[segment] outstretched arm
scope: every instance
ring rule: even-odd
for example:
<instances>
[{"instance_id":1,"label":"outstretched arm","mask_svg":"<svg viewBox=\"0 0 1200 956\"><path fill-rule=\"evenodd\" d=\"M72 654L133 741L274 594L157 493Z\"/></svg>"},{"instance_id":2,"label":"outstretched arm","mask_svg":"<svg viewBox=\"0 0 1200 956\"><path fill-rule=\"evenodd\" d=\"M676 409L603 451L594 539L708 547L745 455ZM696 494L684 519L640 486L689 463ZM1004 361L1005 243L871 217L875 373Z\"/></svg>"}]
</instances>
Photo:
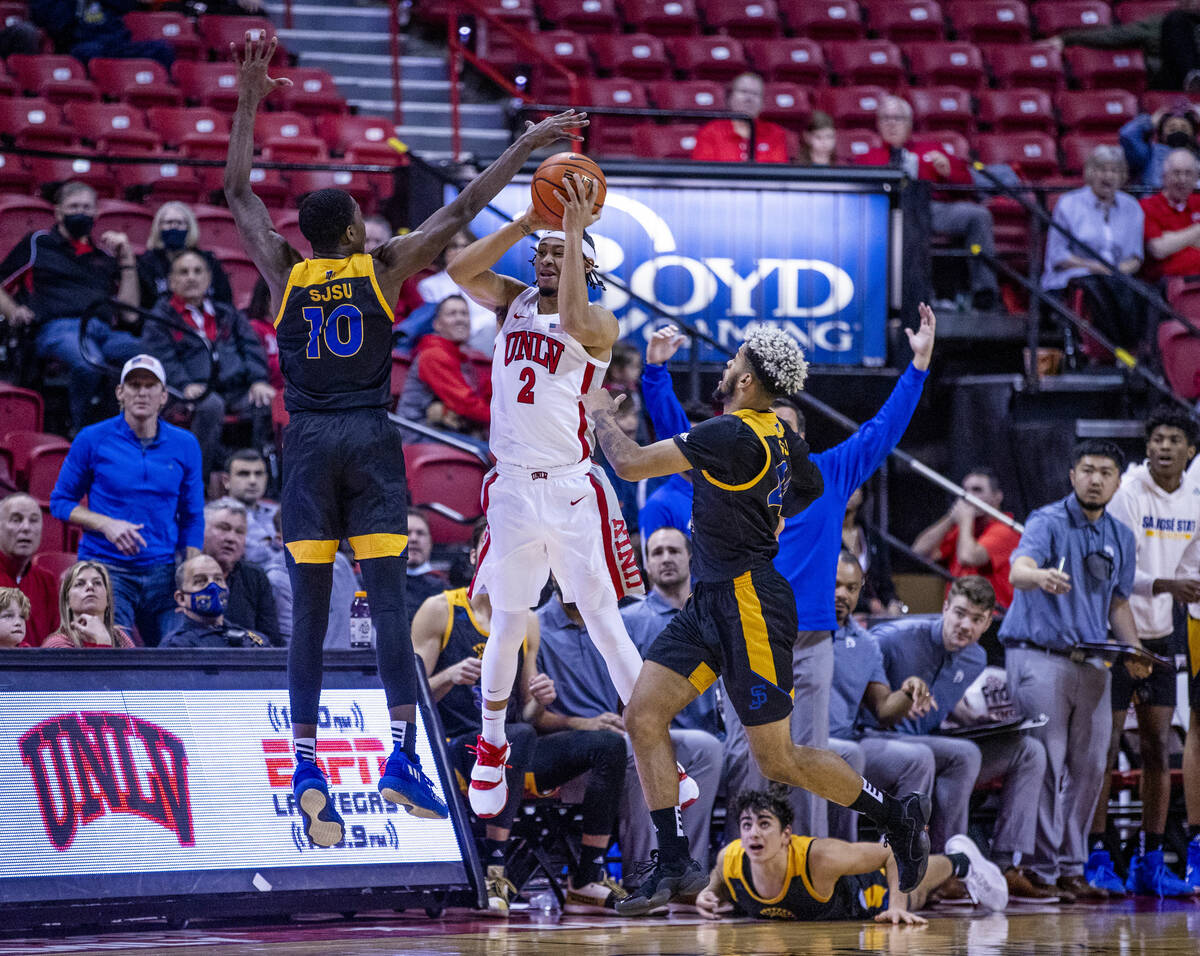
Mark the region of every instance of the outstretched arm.
<instances>
[{"instance_id":1,"label":"outstretched arm","mask_svg":"<svg viewBox=\"0 0 1200 956\"><path fill-rule=\"evenodd\" d=\"M585 410L594 422L596 436L607 459L618 476L629 481L690 471L693 467L672 439L665 439L648 446L642 446L625 435L615 420L615 414L623 394L616 401L607 389L599 388L582 397Z\"/></svg>"},{"instance_id":2,"label":"outstretched arm","mask_svg":"<svg viewBox=\"0 0 1200 956\"><path fill-rule=\"evenodd\" d=\"M238 80L239 97L233 121L224 177L224 192L228 206L235 219L243 245L270 288L273 302L278 304L292 266L302 258L274 228L268 210L251 188L249 179L253 158L253 139L254 119L259 103L275 89L291 85L291 79L268 77L268 67L278 42L274 36L269 41L253 40L247 32L243 56L239 57L236 46L230 45L232 57L239 67Z\"/></svg>"},{"instance_id":3,"label":"outstretched arm","mask_svg":"<svg viewBox=\"0 0 1200 956\"><path fill-rule=\"evenodd\" d=\"M582 139L574 130L587 126L586 114L568 110L535 124L528 122L524 133L494 162L465 188L454 200L437 211L413 231L388 241L372 253L384 266L382 279L398 288L401 282L429 264L448 244L455 234L464 229L516 174L532 152L564 138L575 140Z\"/></svg>"},{"instance_id":4,"label":"outstretched arm","mask_svg":"<svg viewBox=\"0 0 1200 956\"><path fill-rule=\"evenodd\" d=\"M515 244L536 231L550 227L538 217L531 205L523 215L490 235L482 237L458 253L447 269L448 276L475 301L486 308L505 309L527 286L515 279L497 274L491 268Z\"/></svg>"}]
</instances>

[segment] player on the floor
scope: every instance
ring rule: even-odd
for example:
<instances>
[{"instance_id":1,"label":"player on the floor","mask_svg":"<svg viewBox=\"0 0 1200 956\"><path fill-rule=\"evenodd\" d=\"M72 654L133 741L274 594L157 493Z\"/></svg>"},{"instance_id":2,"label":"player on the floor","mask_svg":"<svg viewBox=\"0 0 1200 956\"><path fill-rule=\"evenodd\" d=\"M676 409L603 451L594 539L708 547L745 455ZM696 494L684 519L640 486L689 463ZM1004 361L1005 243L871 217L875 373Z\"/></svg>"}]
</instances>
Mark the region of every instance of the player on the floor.
<instances>
[{"instance_id":1,"label":"player on the floor","mask_svg":"<svg viewBox=\"0 0 1200 956\"><path fill-rule=\"evenodd\" d=\"M494 273L491 268L513 244L547 226L532 210L463 250L448 269L451 278L478 303L504 313L493 361L490 448L498 463L485 480L482 493L488 526L471 592L486 588L492 603L492 629L482 657L483 724L469 791L470 805L480 817L494 816L506 804L504 716L529 608L535 605L552 569L565 601L577 606L591 638L603 656L620 699L627 704L643 662L617 609L620 597L645 590L616 497L602 469L593 463L591 437L579 396L600 389L620 329L613 313L588 301L588 288L597 284L594 244L584 229L599 217L592 213L596 184L578 190L570 177L565 182L563 229L540 235L534 256L536 286ZM686 804L699 793L677 764L676 773Z\"/></svg>"},{"instance_id":2,"label":"player on the floor","mask_svg":"<svg viewBox=\"0 0 1200 956\"><path fill-rule=\"evenodd\" d=\"M530 127L509 149L454 200L413 231L364 253L365 226L357 202L341 189L321 189L310 194L299 206L300 229L313 246L314 258L305 260L274 228L268 210L250 187L255 112L263 98L291 81L267 75L276 40L254 41L248 33L243 56L230 44L238 67L238 96L224 177L224 192L245 247L267 283L278 310L276 325L287 408L291 415L284 449L282 527L294 600L294 625L289 651L289 692L297 765L292 784L308 837L319 846L332 846L342 841L346 827L329 796L325 776L315 761L315 742L334 554L342 537L347 537L361 566L377 636L378 667L390 714L394 746L378 785L383 796L417 816L445 818L447 807L421 769L416 750L416 668L405 605L406 489L400 433L388 419L392 310L402 282L430 262L519 169L532 151L564 137L568 128L587 124L582 114L563 113Z\"/></svg>"},{"instance_id":3,"label":"player on the floor","mask_svg":"<svg viewBox=\"0 0 1200 956\"><path fill-rule=\"evenodd\" d=\"M790 831L794 812L783 795L767 790L740 793L735 805L741 837L720 850L707 886L697 896L696 903L701 915L714 920L727 913L765 919L814 921L874 919L878 922L922 924L927 921L910 911L922 908L929 893L953 876L964 879L971 897L991 911L1002 911L1008 903L1008 886L998 867L986 860L973 841L961 833L947 840L947 853L930 856L926 875L908 895L899 890L896 864L887 845L796 835Z\"/></svg>"},{"instance_id":4,"label":"player on the floor","mask_svg":"<svg viewBox=\"0 0 1200 956\"><path fill-rule=\"evenodd\" d=\"M658 839L658 853L646 882L616 907L624 915L637 915L703 887L707 874L693 858L680 825L677 784L668 729L672 718L722 673L728 698L745 727L751 751L765 776L867 814L885 830L895 853L901 890L909 892L920 883L928 858L928 796L913 793L901 801L874 788L832 751L795 745L790 736L793 649L797 632L797 612L792 588L772 564L783 519L801 511L821 495L823 482L803 440L784 427L770 407L777 398L799 392L808 372L802 351L784 330L762 325L752 330L727 366L717 392L726 413L673 438L644 447L627 437L614 420L617 404L607 391L583 396L603 451L619 476L630 481L693 470L693 595L651 647L624 717ZM935 322L931 309L921 304L922 332L930 333Z\"/></svg>"}]
</instances>

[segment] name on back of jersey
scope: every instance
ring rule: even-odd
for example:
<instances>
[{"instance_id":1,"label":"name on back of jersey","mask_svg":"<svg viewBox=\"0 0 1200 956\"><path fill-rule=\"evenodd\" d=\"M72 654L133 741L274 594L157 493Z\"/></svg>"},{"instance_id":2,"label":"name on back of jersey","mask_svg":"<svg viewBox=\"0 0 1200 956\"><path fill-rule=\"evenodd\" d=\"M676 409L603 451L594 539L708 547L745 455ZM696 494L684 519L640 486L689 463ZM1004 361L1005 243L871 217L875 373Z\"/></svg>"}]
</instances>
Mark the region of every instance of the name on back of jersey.
<instances>
[{"instance_id":1,"label":"name on back of jersey","mask_svg":"<svg viewBox=\"0 0 1200 956\"><path fill-rule=\"evenodd\" d=\"M325 289L309 288L308 293L312 301L329 301L343 299L350 300L352 296L352 288L350 282L341 282L326 287Z\"/></svg>"},{"instance_id":2,"label":"name on back of jersey","mask_svg":"<svg viewBox=\"0 0 1200 956\"><path fill-rule=\"evenodd\" d=\"M538 332L530 330L516 330L506 334L504 365L508 365L516 361L529 361L548 369L551 374L555 373L565 349L565 344L561 341Z\"/></svg>"}]
</instances>

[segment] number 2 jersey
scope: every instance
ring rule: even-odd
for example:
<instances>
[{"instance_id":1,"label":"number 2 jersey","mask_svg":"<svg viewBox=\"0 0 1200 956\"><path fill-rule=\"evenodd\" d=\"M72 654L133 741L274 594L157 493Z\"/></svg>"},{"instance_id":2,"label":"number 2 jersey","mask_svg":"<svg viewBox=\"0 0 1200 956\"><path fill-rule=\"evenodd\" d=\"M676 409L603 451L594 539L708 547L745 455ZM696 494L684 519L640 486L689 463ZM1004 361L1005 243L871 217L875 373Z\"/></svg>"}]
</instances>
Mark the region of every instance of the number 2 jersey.
<instances>
[{"instance_id":1,"label":"number 2 jersey","mask_svg":"<svg viewBox=\"0 0 1200 956\"><path fill-rule=\"evenodd\" d=\"M600 386L609 363L592 358L581 344L562 327L559 314L538 314L540 294L533 286L516 296L498 333L492 364L490 450L499 463L530 469L546 469L581 463L592 456L593 441L580 396Z\"/></svg>"},{"instance_id":2,"label":"number 2 jersey","mask_svg":"<svg viewBox=\"0 0 1200 956\"><path fill-rule=\"evenodd\" d=\"M808 445L782 423L773 412L743 409L707 420L673 439L693 468L692 573L696 581L711 582L728 581L771 561L779 550L776 534L780 518L797 514L823 494L823 480L817 467L808 459Z\"/></svg>"},{"instance_id":3,"label":"number 2 jersey","mask_svg":"<svg viewBox=\"0 0 1200 956\"><path fill-rule=\"evenodd\" d=\"M364 252L341 259L305 259L292 268L275 323L281 368L285 381L285 404L288 411L334 411L358 408L388 408L390 397L393 312L383 296L375 274L376 260Z\"/></svg>"}]
</instances>

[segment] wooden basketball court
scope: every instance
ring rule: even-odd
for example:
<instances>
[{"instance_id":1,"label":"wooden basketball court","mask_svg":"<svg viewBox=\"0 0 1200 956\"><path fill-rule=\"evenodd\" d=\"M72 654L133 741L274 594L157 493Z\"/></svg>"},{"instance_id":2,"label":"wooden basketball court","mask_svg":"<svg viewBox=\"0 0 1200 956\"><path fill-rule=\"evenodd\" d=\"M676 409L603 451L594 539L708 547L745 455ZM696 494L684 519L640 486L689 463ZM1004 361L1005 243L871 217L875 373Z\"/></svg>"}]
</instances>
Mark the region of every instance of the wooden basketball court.
<instances>
[{"instance_id":1,"label":"wooden basketball court","mask_svg":"<svg viewBox=\"0 0 1200 956\"><path fill-rule=\"evenodd\" d=\"M293 956L354 956L370 954L488 954L492 956L599 956L605 954L672 956L750 954L911 954L915 956L1042 956L1108 954L1118 956L1165 956L1200 953L1200 901L1161 901L1138 899L1109 905L1045 907L1013 906L1004 914L986 915L959 908L936 908L923 914L930 919L926 927L912 927L859 923L707 922L694 917L649 919L560 918L516 913L507 920L481 919L467 911L452 911L439 920L418 913L373 913L348 919L331 916L268 926L195 927L177 931L146 930L86 936L0 940L0 956L30 954L198 953L227 955L274 954Z\"/></svg>"}]
</instances>

